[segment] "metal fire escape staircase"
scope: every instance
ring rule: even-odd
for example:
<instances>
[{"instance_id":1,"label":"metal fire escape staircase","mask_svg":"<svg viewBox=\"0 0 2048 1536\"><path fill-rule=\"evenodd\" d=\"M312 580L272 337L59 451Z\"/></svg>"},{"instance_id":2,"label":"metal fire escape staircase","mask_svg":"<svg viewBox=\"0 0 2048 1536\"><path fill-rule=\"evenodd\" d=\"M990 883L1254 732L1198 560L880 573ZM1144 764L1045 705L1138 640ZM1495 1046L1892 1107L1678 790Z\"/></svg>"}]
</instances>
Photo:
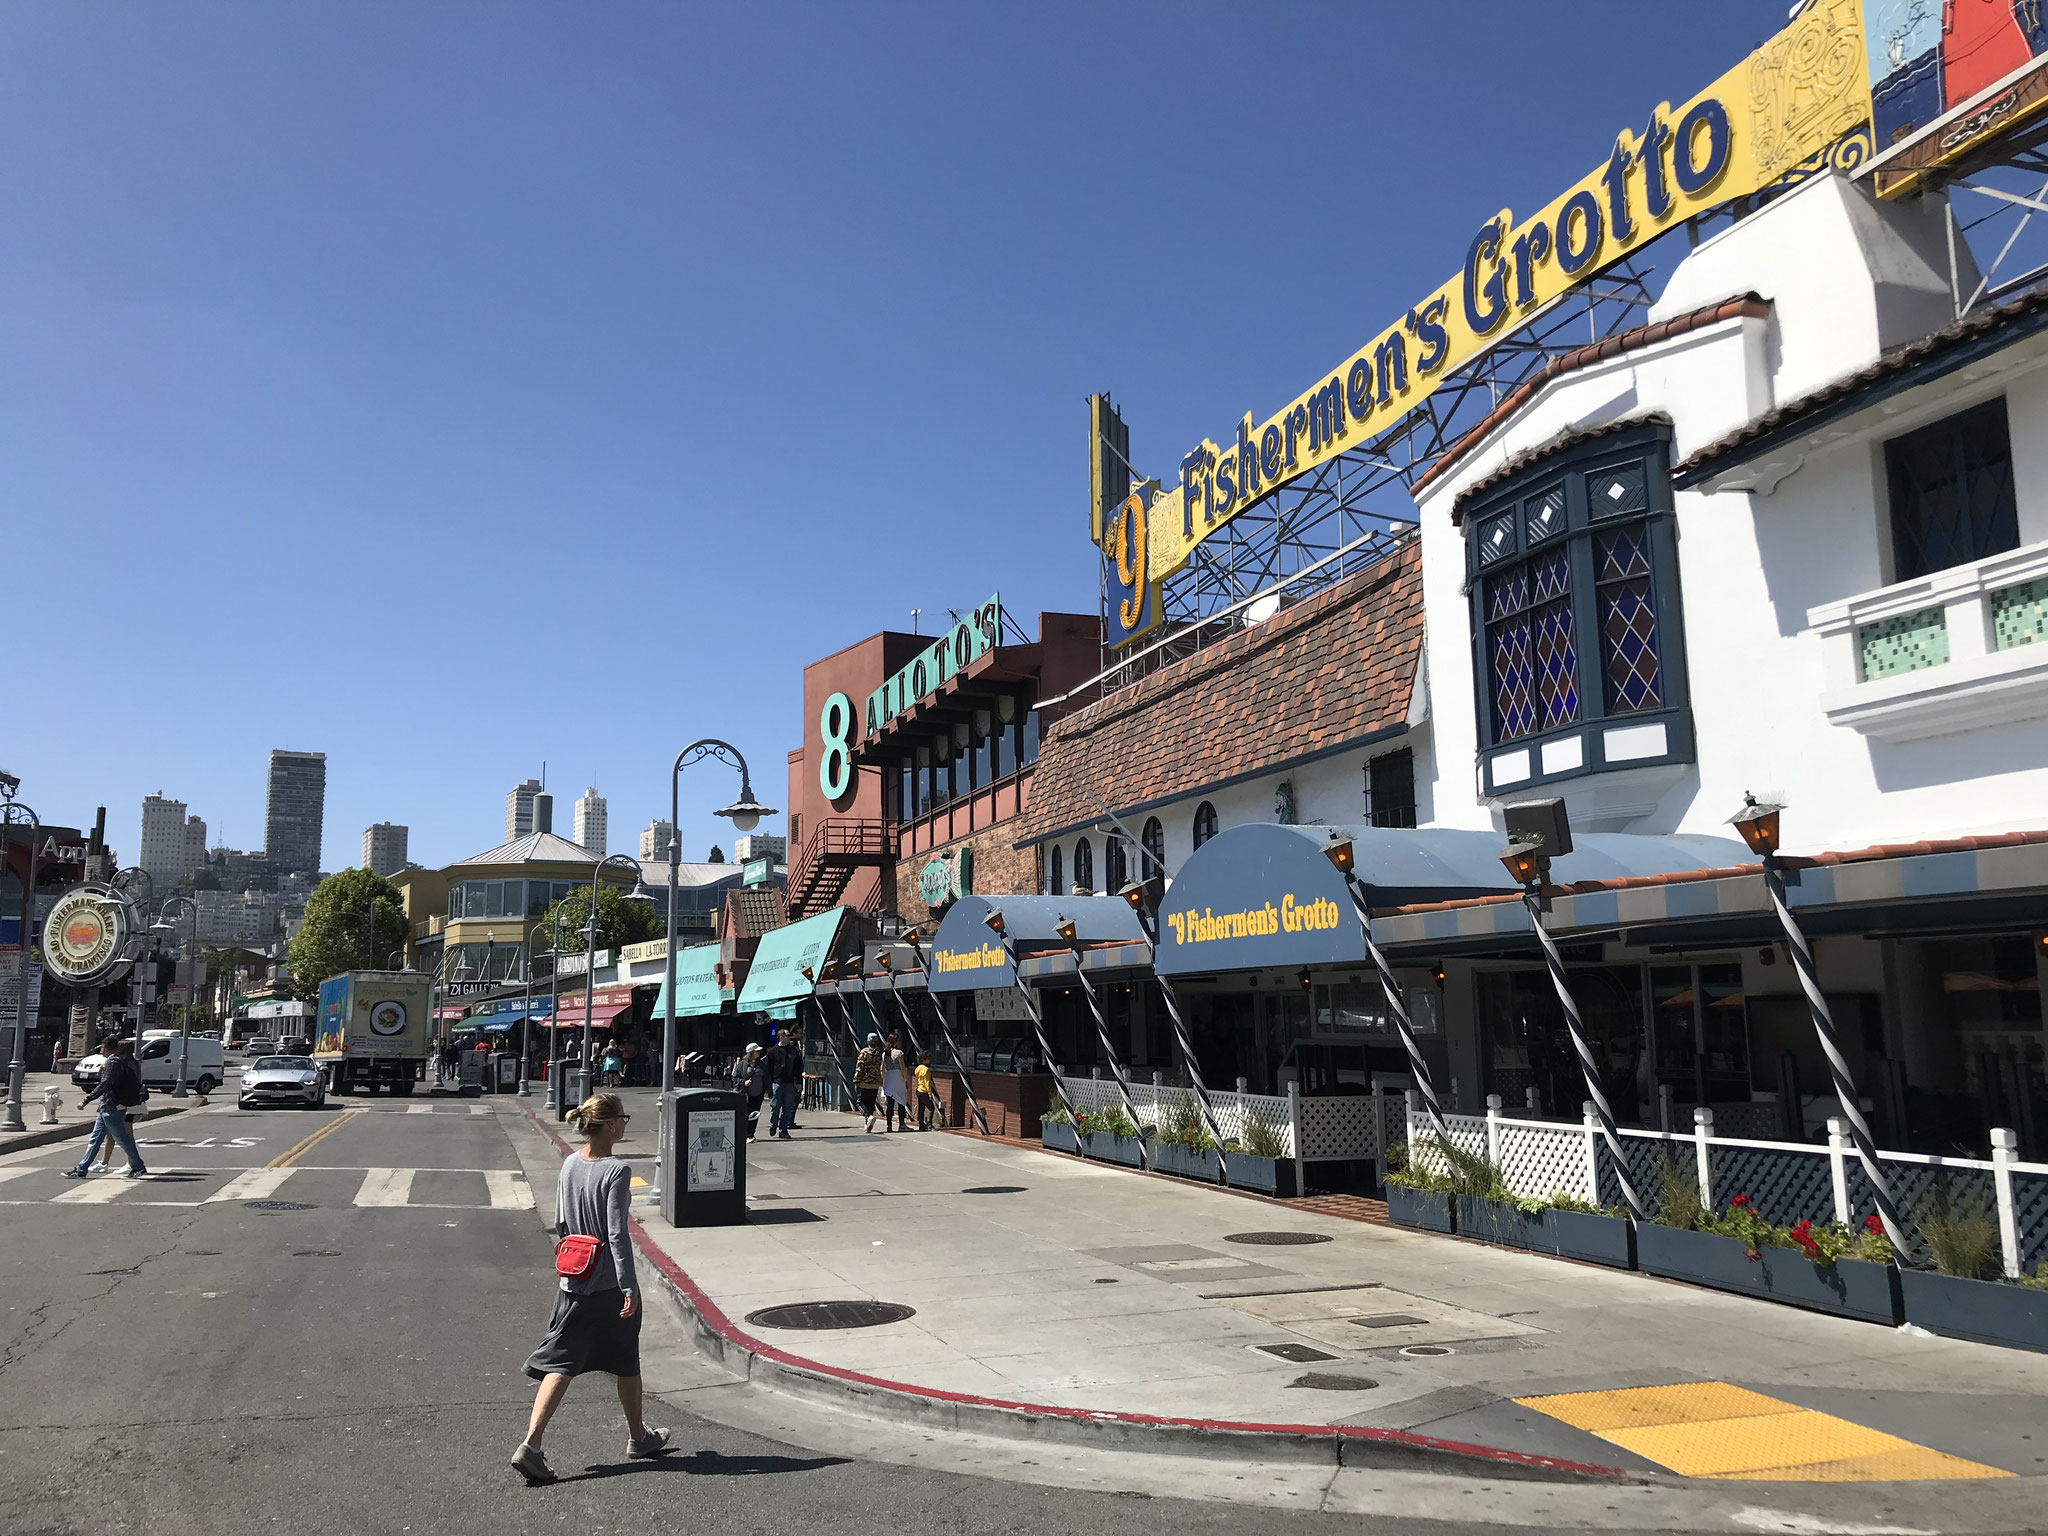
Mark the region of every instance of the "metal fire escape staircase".
<instances>
[{"instance_id":1,"label":"metal fire escape staircase","mask_svg":"<svg viewBox=\"0 0 2048 1536\"><path fill-rule=\"evenodd\" d=\"M866 867L881 868L893 863L897 855L897 842L893 826L880 820L838 818L825 820L807 841L791 870L788 884L790 921L823 912L840 903L856 871Z\"/></svg>"}]
</instances>

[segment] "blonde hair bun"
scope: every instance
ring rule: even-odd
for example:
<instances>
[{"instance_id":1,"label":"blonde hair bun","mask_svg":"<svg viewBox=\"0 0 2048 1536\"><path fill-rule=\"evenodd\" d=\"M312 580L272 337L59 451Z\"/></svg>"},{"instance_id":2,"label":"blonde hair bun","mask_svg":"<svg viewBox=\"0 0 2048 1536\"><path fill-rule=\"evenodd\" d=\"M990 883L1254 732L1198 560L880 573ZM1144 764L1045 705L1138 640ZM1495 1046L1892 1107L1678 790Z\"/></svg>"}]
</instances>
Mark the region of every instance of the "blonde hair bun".
<instances>
[{"instance_id":1,"label":"blonde hair bun","mask_svg":"<svg viewBox=\"0 0 2048 1536\"><path fill-rule=\"evenodd\" d=\"M567 1119L583 1134L588 1135L598 1124L625 1117L625 1107L621 1097L613 1093L598 1093L588 1097L568 1114Z\"/></svg>"}]
</instances>

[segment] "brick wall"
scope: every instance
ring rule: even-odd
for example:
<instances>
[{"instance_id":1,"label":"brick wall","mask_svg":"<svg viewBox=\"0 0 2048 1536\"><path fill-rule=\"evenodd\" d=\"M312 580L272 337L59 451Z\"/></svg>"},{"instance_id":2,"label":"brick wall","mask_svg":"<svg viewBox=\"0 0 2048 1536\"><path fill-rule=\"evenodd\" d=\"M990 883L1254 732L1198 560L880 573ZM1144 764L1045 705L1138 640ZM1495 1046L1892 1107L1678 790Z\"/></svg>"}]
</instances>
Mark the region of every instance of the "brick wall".
<instances>
[{"instance_id":1,"label":"brick wall","mask_svg":"<svg viewBox=\"0 0 2048 1536\"><path fill-rule=\"evenodd\" d=\"M1014 849L1014 820L898 862L895 868L896 909L907 923L930 933L938 920L918 896L917 874L935 853L962 847L973 849L971 887L976 894L1005 895L1036 893L1039 883L1036 849Z\"/></svg>"}]
</instances>

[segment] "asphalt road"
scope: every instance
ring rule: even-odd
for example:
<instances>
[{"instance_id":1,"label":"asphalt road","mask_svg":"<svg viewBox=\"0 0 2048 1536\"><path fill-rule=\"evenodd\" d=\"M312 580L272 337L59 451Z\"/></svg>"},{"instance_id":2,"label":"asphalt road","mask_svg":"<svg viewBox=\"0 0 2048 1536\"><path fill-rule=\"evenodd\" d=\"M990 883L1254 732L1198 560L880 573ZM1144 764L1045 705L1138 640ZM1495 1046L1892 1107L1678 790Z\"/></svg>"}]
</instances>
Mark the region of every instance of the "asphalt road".
<instances>
[{"instance_id":1,"label":"asphalt road","mask_svg":"<svg viewBox=\"0 0 2048 1536\"><path fill-rule=\"evenodd\" d=\"M1436 1521L1386 1521L1068 1490L812 1452L661 1404L650 1417L675 1429L678 1450L659 1462L626 1462L622 1421L606 1377L579 1383L548 1439L562 1484L530 1490L505 1464L522 1431L532 1389L520 1369L550 1310L549 1245L509 1136L523 1131L512 1101L338 1100L323 1111L236 1112L227 1101L144 1128L150 1181L60 1179L78 1143L0 1163L0 1477L0 1533L385 1532L693 1530L730 1532L968 1530L1158 1536L1160 1529L1225 1530L1245 1535L1449 1529ZM288 1208L254 1208L252 1191Z\"/></svg>"}]
</instances>

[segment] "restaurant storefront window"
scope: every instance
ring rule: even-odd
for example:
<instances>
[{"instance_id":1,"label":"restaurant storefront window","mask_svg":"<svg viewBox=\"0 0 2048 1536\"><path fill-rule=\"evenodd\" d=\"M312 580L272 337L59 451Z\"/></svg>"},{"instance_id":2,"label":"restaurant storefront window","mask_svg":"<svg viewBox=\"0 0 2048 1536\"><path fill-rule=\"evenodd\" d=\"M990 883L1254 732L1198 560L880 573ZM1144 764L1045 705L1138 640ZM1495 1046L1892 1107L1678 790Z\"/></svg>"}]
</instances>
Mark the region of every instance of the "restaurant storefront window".
<instances>
[{"instance_id":1,"label":"restaurant storefront window","mask_svg":"<svg viewBox=\"0 0 2048 1536\"><path fill-rule=\"evenodd\" d=\"M1482 970L1476 976L1477 1013L1484 1067L1484 1093L1500 1095L1508 1111L1527 1111L1529 1089L1535 1088L1539 1113L1576 1118L1586 1097L1584 1077L1550 975L1542 969ZM1567 973L1585 1025L1604 1092L1619 1121L1640 1124L1653 1105L1645 1075L1642 968L1635 966L1574 966Z\"/></svg>"},{"instance_id":2,"label":"restaurant storefront window","mask_svg":"<svg viewBox=\"0 0 2048 1536\"><path fill-rule=\"evenodd\" d=\"M1653 1069L1656 1086L1670 1086L1675 1103L1693 1106L1749 1101L1752 1089L1746 1009L1740 964L1654 965L1650 971L1653 1023Z\"/></svg>"}]
</instances>

